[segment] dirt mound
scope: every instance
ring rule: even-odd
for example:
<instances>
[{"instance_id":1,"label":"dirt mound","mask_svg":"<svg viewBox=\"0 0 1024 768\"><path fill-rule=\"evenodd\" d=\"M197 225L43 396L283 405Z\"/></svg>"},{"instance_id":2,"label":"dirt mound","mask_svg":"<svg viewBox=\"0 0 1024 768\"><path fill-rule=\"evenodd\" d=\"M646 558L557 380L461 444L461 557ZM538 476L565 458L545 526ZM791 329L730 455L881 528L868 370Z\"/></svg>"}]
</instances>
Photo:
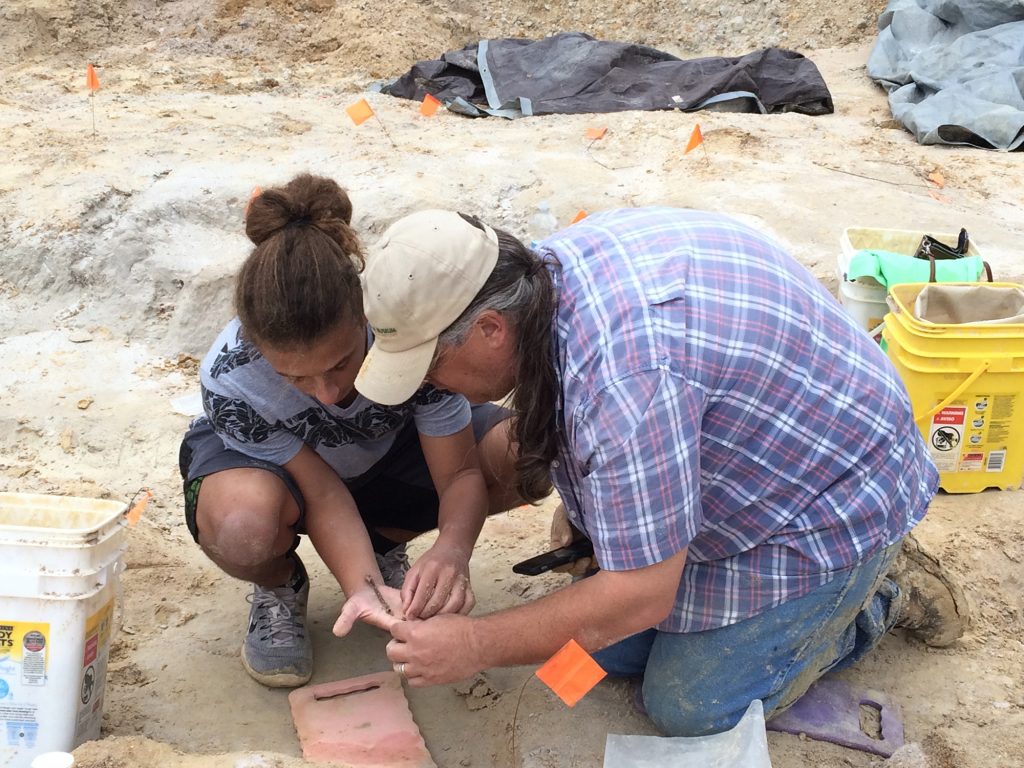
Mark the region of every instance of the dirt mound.
<instances>
[{"instance_id":1,"label":"dirt mound","mask_svg":"<svg viewBox=\"0 0 1024 768\"><path fill-rule=\"evenodd\" d=\"M99 0L91 3L50 0L10 0L0 12L0 50L9 60L46 61L70 66L87 59L106 66L146 56L154 67L180 64L186 55L221 59L236 66L275 68L314 65L326 74L359 72L371 78L396 76L418 59L434 58L446 51L486 37L540 38L560 31L582 31L601 39L630 41L659 47L682 56L709 54L740 55L761 47L780 46L801 50L845 44L871 35L883 0L837 5L820 0L802 2L725 0L718 3L656 2L652 0L571 0L561 3L526 0L489 4L408 0L337 2L330 0L223 0L217 4L199 0Z\"/></svg>"}]
</instances>

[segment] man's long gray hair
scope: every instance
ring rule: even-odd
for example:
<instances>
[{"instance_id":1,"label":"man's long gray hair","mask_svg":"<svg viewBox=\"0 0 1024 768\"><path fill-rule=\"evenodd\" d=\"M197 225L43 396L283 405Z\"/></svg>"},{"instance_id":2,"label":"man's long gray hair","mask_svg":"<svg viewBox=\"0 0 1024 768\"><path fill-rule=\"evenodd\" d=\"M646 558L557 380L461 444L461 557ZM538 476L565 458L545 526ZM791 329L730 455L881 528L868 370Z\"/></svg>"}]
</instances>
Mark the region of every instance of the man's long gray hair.
<instances>
[{"instance_id":1,"label":"man's long gray hair","mask_svg":"<svg viewBox=\"0 0 1024 768\"><path fill-rule=\"evenodd\" d=\"M499 245L498 260L487 281L466 309L439 337L438 348L442 355L445 348L463 343L480 313L486 310L498 311L508 319L517 339L514 364L515 387L510 397L513 411L511 437L517 445L517 491L526 502L539 501L551 492L550 466L557 453L555 422L557 387L552 348L555 296L553 280L541 258L516 238L504 231L495 229ZM464 214L459 214L475 226L481 226L479 220Z\"/></svg>"}]
</instances>

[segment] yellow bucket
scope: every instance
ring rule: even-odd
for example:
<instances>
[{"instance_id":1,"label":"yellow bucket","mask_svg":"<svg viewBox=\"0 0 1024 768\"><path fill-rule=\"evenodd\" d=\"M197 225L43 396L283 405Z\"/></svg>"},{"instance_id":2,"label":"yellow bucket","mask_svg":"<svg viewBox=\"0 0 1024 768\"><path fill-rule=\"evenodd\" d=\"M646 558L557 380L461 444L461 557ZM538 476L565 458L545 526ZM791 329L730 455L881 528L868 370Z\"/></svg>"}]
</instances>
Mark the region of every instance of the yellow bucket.
<instances>
[{"instance_id":1,"label":"yellow bucket","mask_svg":"<svg viewBox=\"0 0 1024 768\"><path fill-rule=\"evenodd\" d=\"M883 344L908 390L917 425L940 472L940 487L951 493L973 493L992 487L1009 489L1019 487L1024 473L1024 324L938 324L924 321L915 316L915 300L927 284L903 284L891 286L889 296L891 312L884 317ZM1024 289L1021 285L1008 283L988 283L993 288Z\"/></svg>"}]
</instances>

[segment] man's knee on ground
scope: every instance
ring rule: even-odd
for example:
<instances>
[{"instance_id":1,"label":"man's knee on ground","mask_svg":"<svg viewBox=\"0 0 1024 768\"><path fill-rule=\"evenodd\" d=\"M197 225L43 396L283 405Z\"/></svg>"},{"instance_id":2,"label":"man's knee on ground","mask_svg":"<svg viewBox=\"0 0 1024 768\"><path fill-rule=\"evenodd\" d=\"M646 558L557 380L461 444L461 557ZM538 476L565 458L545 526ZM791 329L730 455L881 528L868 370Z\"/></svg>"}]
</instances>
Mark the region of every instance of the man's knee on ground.
<instances>
[{"instance_id":1,"label":"man's knee on ground","mask_svg":"<svg viewBox=\"0 0 1024 768\"><path fill-rule=\"evenodd\" d=\"M643 689L643 700L648 716L657 728L666 736L683 737L704 736L722 732L731 728L742 718L746 708L737 709L715 701L712 695L689 696L686 692L666 690L645 682Z\"/></svg>"}]
</instances>

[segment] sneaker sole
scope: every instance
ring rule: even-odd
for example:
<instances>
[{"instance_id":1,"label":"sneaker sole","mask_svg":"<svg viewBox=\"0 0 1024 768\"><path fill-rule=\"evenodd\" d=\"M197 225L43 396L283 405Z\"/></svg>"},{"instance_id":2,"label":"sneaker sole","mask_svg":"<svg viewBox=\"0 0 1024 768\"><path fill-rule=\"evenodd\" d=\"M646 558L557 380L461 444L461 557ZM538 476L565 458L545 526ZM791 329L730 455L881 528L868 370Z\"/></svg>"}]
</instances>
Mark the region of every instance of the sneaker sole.
<instances>
[{"instance_id":1,"label":"sneaker sole","mask_svg":"<svg viewBox=\"0 0 1024 768\"><path fill-rule=\"evenodd\" d=\"M241 653L242 665L252 678L264 686L272 688L294 688L304 685L309 682L312 677L312 671L307 674L289 673L282 672L268 673L259 672L251 667L246 657L244 643Z\"/></svg>"}]
</instances>

